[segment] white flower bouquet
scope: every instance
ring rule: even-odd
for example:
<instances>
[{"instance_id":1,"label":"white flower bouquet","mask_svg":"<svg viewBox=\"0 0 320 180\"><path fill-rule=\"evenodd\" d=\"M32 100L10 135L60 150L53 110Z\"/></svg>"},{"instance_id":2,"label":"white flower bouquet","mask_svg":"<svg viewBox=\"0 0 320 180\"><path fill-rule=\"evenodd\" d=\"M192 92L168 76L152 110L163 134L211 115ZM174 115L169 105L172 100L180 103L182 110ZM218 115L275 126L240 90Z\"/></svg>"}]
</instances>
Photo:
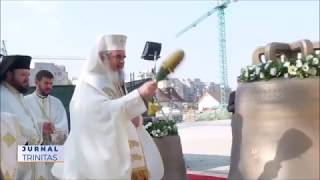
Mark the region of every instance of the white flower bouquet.
<instances>
[{"instance_id":1,"label":"white flower bouquet","mask_svg":"<svg viewBox=\"0 0 320 180\"><path fill-rule=\"evenodd\" d=\"M145 128L152 137L159 138L167 136L176 135L178 135L178 131L177 129L176 122L171 120L155 120L157 121L147 122L145 125L144 124Z\"/></svg>"},{"instance_id":2,"label":"white flower bouquet","mask_svg":"<svg viewBox=\"0 0 320 180\"><path fill-rule=\"evenodd\" d=\"M293 78L298 78L302 79L315 76L320 76L320 54L311 54L304 57L299 57L296 59L289 59L285 58L276 60L268 60L267 62L259 64L251 65L241 69L241 73L238 79L241 82L250 82L268 80L273 79L286 78L284 79Z\"/></svg>"}]
</instances>

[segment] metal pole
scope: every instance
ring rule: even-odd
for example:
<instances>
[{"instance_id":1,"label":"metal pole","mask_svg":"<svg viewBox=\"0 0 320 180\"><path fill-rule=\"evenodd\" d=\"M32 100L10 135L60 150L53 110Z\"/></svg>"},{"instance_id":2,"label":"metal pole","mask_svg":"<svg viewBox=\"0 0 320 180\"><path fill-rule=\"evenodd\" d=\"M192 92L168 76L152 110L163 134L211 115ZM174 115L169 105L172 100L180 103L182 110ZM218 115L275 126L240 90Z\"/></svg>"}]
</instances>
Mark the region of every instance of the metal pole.
<instances>
[{"instance_id":1,"label":"metal pole","mask_svg":"<svg viewBox=\"0 0 320 180\"><path fill-rule=\"evenodd\" d=\"M223 108L225 107L227 103L227 99L226 96L227 96L226 92L226 88L228 87L227 68L226 49L225 27L225 23L224 6L222 6L218 8L218 30L219 36L218 34L219 40L219 51L220 71L220 88L221 104Z\"/></svg>"},{"instance_id":2,"label":"metal pole","mask_svg":"<svg viewBox=\"0 0 320 180\"><path fill-rule=\"evenodd\" d=\"M156 74L156 70L157 72L156 67L157 60L158 58L157 51L155 51L154 54L154 67L153 78L155 78Z\"/></svg>"}]
</instances>

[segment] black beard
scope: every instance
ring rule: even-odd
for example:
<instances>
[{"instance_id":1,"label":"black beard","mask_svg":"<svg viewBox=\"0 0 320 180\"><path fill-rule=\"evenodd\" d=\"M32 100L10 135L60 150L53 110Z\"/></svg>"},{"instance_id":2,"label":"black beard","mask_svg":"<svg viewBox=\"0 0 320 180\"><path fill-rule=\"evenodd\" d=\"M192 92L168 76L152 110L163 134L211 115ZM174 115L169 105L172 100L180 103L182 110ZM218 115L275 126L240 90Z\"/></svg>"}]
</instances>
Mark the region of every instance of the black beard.
<instances>
[{"instance_id":1,"label":"black beard","mask_svg":"<svg viewBox=\"0 0 320 180\"><path fill-rule=\"evenodd\" d=\"M20 85L16 84L11 84L17 91L23 94L24 94L28 92L28 87L26 87L26 88Z\"/></svg>"},{"instance_id":2,"label":"black beard","mask_svg":"<svg viewBox=\"0 0 320 180\"><path fill-rule=\"evenodd\" d=\"M48 94L40 90L36 92L40 93L38 94L45 97L46 97L50 94Z\"/></svg>"},{"instance_id":3,"label":"black beard","mask_svg":"<svg viewBox=\"0 0 320 180\"><path fill-rule=\"evenodd\" d=\"M23 94L27 93L28 91L28 87L30 86L24 87L23 86L19 84L20 83L15 80L16 79L11 79L13 80L10 82L11 86L12 86L19 92Z\"/></svg>"}]
</instances>

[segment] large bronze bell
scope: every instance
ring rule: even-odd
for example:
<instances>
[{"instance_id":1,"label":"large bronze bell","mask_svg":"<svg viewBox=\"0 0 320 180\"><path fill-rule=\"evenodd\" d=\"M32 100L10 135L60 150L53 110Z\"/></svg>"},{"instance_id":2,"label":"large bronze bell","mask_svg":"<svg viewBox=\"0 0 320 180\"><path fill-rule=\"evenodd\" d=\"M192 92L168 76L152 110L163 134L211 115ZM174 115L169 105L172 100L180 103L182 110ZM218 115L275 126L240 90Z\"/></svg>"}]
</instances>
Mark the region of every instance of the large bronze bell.
<instances>
[{"instance_id":1,"label":"large bronze bell","mask_svg":"<svg viewBox=\"0 0 320 180\"><path fill-rule=\"evenodd\" d=\"M319 105L320 99L319 95L320 91L319 87L320 77L314 77L306 79L274 80L259 82L239 84L236 92L235 111L233 118L234 138L231 159L231 165L229 175L229 179L286 179L301 179L305 180L314 179L319 179L319 124L320 118ZM284 53L289 56L293 56L295 53L300 52L304 55L319 49L319 42L313 43L307 40L302 40L291 44L281 43L271 43L264 47L260 47L254 52L253 63L261 62L260 55L265 55L267 59L276 57Z\"/></svg>"}]
</instances>

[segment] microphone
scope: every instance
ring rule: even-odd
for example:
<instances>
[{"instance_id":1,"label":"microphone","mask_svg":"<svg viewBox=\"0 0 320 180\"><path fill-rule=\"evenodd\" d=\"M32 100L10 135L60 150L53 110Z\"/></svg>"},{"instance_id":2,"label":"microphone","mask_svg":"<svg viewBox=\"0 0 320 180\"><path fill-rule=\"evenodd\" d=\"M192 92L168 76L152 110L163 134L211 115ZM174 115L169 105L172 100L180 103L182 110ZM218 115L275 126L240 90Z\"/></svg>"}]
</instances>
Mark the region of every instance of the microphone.
<instances>
[{"instance_id":1,"label":"microphone","mask_svg":"<svg viewBox=\"0 0 320 180\"><path fill-rule=\"evenodd\" d=\"M166 79L167 76L175 70L175 69L180 63L183 60L184 56L184 51L182 50L178 50L176 51L166 58L160 67L160 68L156 75L156 81L158 82L162 80Z\"/></svg>"}]
</instances>

